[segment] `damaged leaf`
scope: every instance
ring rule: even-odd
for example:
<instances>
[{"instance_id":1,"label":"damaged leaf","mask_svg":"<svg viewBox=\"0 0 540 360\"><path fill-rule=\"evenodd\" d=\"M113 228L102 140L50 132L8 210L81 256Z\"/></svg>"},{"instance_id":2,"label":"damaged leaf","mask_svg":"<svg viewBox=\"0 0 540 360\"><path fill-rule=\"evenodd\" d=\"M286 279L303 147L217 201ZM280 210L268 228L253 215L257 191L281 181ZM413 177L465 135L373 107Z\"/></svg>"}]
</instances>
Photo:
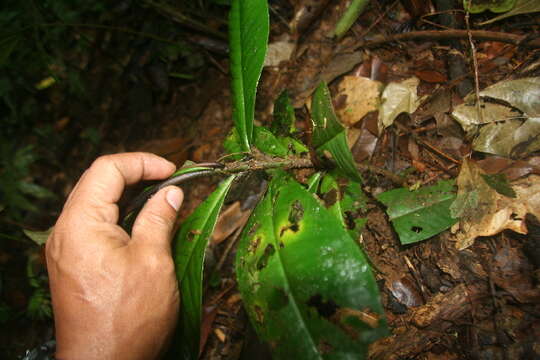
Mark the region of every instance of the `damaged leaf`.
<instances>
[{"instance_id":1,"label":"damaged leaf","mask_svg":"<svg viewBox=\"0 0 540 360\"><path fill-rule=\"evenodd\" d=\"M360 182L348 181L344 184L338 184L337 177L327 173L322 179L320 186L321 197L327 209L336 216L336 217L348 231L350 236L354 239L358 239L361 233L361 231L367 220L366 218L359 217L359 213L367 211L367 196L363 193Z\"/></svg>"},{"instance_id":2,"label":"damaged leaf","mask_svg":"<svg viewBox=\"0 0 540 360\"><path fill-rule=\"evenodd\" d=\"M377 285L365 257L337 218L326 209L311 193L289 176L282 173L274 177L264 198L255 209L241 237L236 260L236 269L239 288L250 319L260 338L270 344L275 359L365 358L369 343L387 334L386 323L379 300Z\"/></svg>"},{"instance_id":3,"label":"damaged leaf","mask_svg":"<svg viewBox=\"0 0 540 360\"><path fill-rule=\"evenodd\" d=\"M458 193L456 201L452 206L460 209L460 219L456 234L457 242L456 247L461 250L471 246L477 236L491 236L504 230L509 229L525 235L527 229L524 220L526 214L540 215L540 176L531 175L511 183L511 188L515 193L515 199L501 194L486 182L483 177L484 173L476 163L464 159L457 181ZM462 199L470 199L470 194L474 194L475 200L464 203ZM456 204L460 201L465 204Z\"/></svg>"},{"instance_id":4,"label":"damaged leaf","mask_svg":"<svg viewBox=\"0 0 540 360\"><path fill-rule=\"evenodd\" d=\"M441 181L437 184L433 186L423 187L415 191L411 191L406 188L401 188L388 191L377 195L377 199L387 206L387 213L399 237L402 244L409 244L427 239L451 227L457 220L453 218L450 213L450 204L455 200L454 181Z\"/></svg>"},{"instance_id":5,"label":"damaged leaf","mask_svg":"<svg viewBox=\"0 0 540 360\"><path fill-rule=\"evenodd\" d=\"M481 174L481 176L488 185L500 194L511 198L515 198L516 194L508 182L507 177L503 174L496 174L492 175L486 174Z\"/></svg>"}]
</instances>

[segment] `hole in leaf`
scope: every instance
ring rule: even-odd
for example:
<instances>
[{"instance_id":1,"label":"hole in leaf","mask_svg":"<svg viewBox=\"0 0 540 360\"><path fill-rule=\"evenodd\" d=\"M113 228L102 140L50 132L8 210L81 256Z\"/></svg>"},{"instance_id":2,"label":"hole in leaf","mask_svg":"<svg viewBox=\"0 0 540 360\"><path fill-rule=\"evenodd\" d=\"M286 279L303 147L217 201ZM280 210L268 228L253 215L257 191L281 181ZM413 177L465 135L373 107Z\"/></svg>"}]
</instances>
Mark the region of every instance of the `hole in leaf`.
<instances>
[{"instance_id":1,"label":"hole in leaf","mask_svg":"<svg viewBox=\"0 0 540 360\"><path fill-rule=\"evenodd\" d=\"M288 219L292 224L297 223L301 221L303 217L304 213L304 210L302 205L300 201L296 200L291 206L291 210L290 210Z\"/></svg>"},{"instance_id":2,"label":"hole in leaf","mask_svg":"<svg viewBox=\"0 0 540 360\"><path fill-rule=\"evenodd\" d=\"M327 208L332 206L337 202L338 194L336 189L332 189L323 195L323 200Z\"/></svg>"},{"instance_id":3,"label":"hole in leaf","mask_svg":"<svg viewBox=\"0 0 540 360\"><path fill-rule=\"evenodd\" d=\"M320 294L313 295L308 301L307 305L316 309L318 313L321 317L328 318L335 314L338 308L337 304L331 299L324 301Z\"/></svg>"},{"instance_id":4,"label":"hole in leaf","mask_svg":"<svg viewBox=\"0 0 540 360\"><path fill-rule=\"evenodd\" d=\"M412 231L419 234L420 233L424 230L422 229L424 228L416 226L412 226L411 228L411 232Z\"/></svg>"},{"instance_id":5,"label":"hole in leaf","mask_svg":"<svg viewBox=\"0 0 540 360\"><path fill-rule=\"evenodd\" d=\"M261 270L267 266L270 257L275 253L275 249L273 245L272 244L268 244L265 249L263 254L259 259L257 263L257 270Z\"/></svg>"},{"instance_id":6,"label":"hole in leaf","mask_svg":"<svg viewBox=\"0 0 540 360\"><path fill-rule=\"evenodd\" d=\"M188 242L192 242L195 238L196 236L201 234L201 231L196 229L192 229L194 230L189 231L187 235L187 240Z\"/></svg>"}]
</instances>

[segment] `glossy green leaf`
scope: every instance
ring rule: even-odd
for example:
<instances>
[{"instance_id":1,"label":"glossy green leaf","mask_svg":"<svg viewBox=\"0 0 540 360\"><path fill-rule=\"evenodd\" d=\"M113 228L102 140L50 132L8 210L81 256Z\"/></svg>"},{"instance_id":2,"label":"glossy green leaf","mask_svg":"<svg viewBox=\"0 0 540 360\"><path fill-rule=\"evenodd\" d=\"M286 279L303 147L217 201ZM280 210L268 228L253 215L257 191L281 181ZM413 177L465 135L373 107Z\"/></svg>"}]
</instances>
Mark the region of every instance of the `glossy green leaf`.
<instances>
[{"instance_id":1,"label":"glossy green leaf","mask_svg":"<svg viewBox=\"0 0 540 360\"><path fill-rule=\"evenodd\" d=\"M229 22L230 57L231 67L233 102L233 117L243 151L250 151L253 134L253 127L256 91L266 53L269 30L269 20L267 0L232 0Z\"/></svg>"},{"instance_id":2,"label":"glossy green leaf","mask_svg":"<svg viewBox=\"0 0 540 360\"><path fill-rule=\"evenodd\" d=\"M182 225L174 241L174 259L181 297L181 307L177 335L179 349L182 359L198 359L199 353L200 331L202 299L203 273L203 267L205 251L208 241L214 229L221 207L234 179L233 175L222 182L214 192L201 204L197 208Z\"/></svg>"},{"instance_id":3,"label":"glossy green leaf","mask_svg":"<svg viewBox=\"0 0 540 360\"><path fill-rule=\"evenodd\" d=\"M329 90L326 84L323 81L316 90L313 96L312 105L312 114L313 124L312 143L318 153L329 152L340 170L349 178L358 181L362 181L356 165L347 143L345 128L340 124L334 111Z\"/></svg>"},{"instance_id":4,"label":"glossy green leaf","mask_svg":"<svg viewBox=\"0 0 540 360\"><path fill-rule=\"evenodd\" d=\"M455 181L451 180L447 181L441 181L436 185L427 187L423 187L415 191L411 191L405 188L394 189L380 194L375 197L387 207L387 213L399 237L402 244L409 244L424 240L437 234L447 229L458 221L451 216L450 210L450 206L456 197L455 188L454 190Z\"/></svg>"},{"instance_id":5,"label":"glossy green leaf","mask_svg":"<svg viewBox=\"0 0 540 360\"><path fill-rule=\"evenodd\" d=\"M358 239L367 219L358 216L367 210L367 205L368 199L362 190L360 183L350 180L340 181L339 185L335 176L327 173L322 180L320 187L321 196L327 209L336 216L344 228L348 230L350 236L354 239Z\"/></svg>"},{"instance_id":6,"label":"glossy green leaf","mask_svg":"<svg viewBox=\"0 0 540 360\"><path fill-rule=\"evenodd\" d=\"M253 140L255 147L265 154L281 157L285 157L289 155L294 155L308 152L307 147L293 138L289 137L276 137L271 131L264 127L255 126L254 129L254 140Z\"/></svg>"},{"instance_id":7,"label":"glossy green leaf","mask_svg":"<svg viewBox=\"0 0 540 360\"><path fill-rule=\"evenodd\" d=\"M274 177L265 196L253 213L241 237L237 254L236 269L239 288L250 319L260 338L269 343L275 359L362 359L366 356L368 344L388 333L379 298L379 292L366 258L335 216L331 213L305 188L287 175Z\"/></svg>"},{"instance_id":8,"label":"glossy green leaf","mask_svg":"<svg viewBox=\"0 0 540 360\"><path fill-rule=\"evenodd\" d=\"M273 118L270 129L276 136L287 136L291 134L296 131L295 125L296 119L294 109L287 91L285 89L278 97L274 104Z\"/></svg>"},{"instance_id":9,"label":"glossy green leaf","mask_svg":"<svg viewBox=\"0 0 540 360\"><path fill-rule=\"evenodd\" d=\"M287 156L289 152L287 147L283 145L275 135L271 131L264 127L255 126L254 131L254 144L257 149L266 154L276 156L283 157Z\"/></svg>"}]
</instances>

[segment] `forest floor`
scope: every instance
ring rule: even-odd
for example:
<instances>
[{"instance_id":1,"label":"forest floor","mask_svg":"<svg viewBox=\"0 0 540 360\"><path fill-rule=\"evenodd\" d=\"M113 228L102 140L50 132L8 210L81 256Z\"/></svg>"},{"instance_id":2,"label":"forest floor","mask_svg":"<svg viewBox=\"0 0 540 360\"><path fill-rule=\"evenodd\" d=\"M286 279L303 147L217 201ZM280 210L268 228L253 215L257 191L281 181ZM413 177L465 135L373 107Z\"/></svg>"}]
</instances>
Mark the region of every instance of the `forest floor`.
<instances>
[{"instance_id":1,"label":"forest floor","mask_svg":"<svg viewBox=\"0 0 540 360\"><path fill-rule=\"evenodd\" d=\"M540 46L519 46L506 39L475 37L473 53L463 12L433 15L428 1L418 8L404 8L400 2L374 2L340 41L329 36L343 9L329 1L300 0L290 3L281 0L272 5L270 45L275 57L271 66L265 67L259 86L256 121L262 125L271 122L273 101L286 88L293 99L300 131L308 130L310 94L322 79L329 83L337 113L349 129L350 145L357 164L362 164L363 189L370 199L360 242L373 265L392 335L371 345L370 359L540 359L540 222L527 216L528 235L506 230L478 238L465 245L451 229L415 244L402 245L382 205L374 196L392 188L435 184L438 180L457 179L465 159L492 173L510 168L519 173L511 181L540 173L540 163L533 150L502 158L473 150L473 142L450 114L471 93L502 81L540 76ZM116 82L110 82L109 55L96 48L85 65L87 76L92 78L91 103L73 101L52 90L41 101L54 109L57 118L52 122L58 135L66 139L61 151L54 152L56 167L37 166L41 184L60 196L46 205L49 211L26 218L25 227L36 230L50 228L61 209L62 202L94 158L102 154L145 150L166 157L180 166L188 159L195 162L214 161L223 155L223 140L232 128L230 82L227 56L221 52L201 51L208 65L189 81L173 78L163 80L163 71L148 60L154 48L144 42L128 59L139 80L126 75ZM268 349L257 340L245 314L235 280L233 265L239 232L253 206L245 201L262 190L256 179L230 195L207 253L208 280L205 286L201 360L269 358ZM409 114L403 113L387 128L379 131L377 110L367 101L381 96L376 87L411 79L421 104ZM4 294L14 308L23 308L28 301L25 261L21 257L28 245L4 242L0 248L0 265L12 269L4 274ZM0 330L0 347L11 348L9 354L37 344L53 332L51 320L33 321L18 318ZM540 31L538 13L511 18L481 28L523 40L529 33ZM186 199L179 218L180 223L215 187L217 179L206 179L184 185ZM79 133L90 126L99 136L99 142L81 141ZM464 30L449 39L428 30L446 31L450 28ZM471 28L475 23L488 17L472 17Z\"/></svg>"}]
</instances>

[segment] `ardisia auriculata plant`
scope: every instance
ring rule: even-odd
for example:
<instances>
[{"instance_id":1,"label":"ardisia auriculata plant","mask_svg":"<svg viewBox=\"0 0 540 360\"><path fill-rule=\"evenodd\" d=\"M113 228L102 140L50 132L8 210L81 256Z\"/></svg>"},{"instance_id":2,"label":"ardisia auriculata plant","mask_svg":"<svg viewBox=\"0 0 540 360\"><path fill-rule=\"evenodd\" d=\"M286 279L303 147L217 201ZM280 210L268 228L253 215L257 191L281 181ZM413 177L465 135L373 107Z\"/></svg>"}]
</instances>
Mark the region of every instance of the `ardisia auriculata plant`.
<instances>
[{"instance_id":1,"label":"ardisia auriculata plant","mask_svg":"<svg viewBox=\"0 0 540 360\"><path fill-rule=\"evenodd\" d=\"M195 164L179 170L166 184L176 184L195 177L218 173L227 176L216 189L181 226L174 240L174 256L181 297L181 310L173 358L197 359L199 355L204 254L226 196L234 180L242 181L242 174L253 171L265 171L270 180L265 193L252 213L240 237L235 266L238 285L246 311L259 337L269 344L276 359L361 359L366 357L368 344L388 333L379 296L379 292L367 258L357 241L365 219L357 218L367 203L361 188L361 178L346 141L346 132L334 113L328 88L322 82L313 95L311 107L312 133L310 148L296 137L295 114L286 93L280 95L274 106L274 118L270 128L254 126L255 96L267 48L269 28L267 0L232 0L229 20L234 129L224 144L234 162ZM334 169L328 171L318 170L304 183L299 183L291 173L297 168L314 168L312 156L333 164ZM158 187L143 193L131 210L141 205Z\"/></svg>"}]
</instances>

